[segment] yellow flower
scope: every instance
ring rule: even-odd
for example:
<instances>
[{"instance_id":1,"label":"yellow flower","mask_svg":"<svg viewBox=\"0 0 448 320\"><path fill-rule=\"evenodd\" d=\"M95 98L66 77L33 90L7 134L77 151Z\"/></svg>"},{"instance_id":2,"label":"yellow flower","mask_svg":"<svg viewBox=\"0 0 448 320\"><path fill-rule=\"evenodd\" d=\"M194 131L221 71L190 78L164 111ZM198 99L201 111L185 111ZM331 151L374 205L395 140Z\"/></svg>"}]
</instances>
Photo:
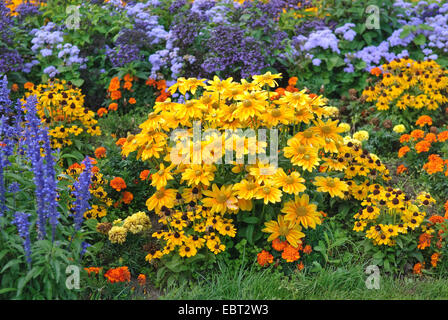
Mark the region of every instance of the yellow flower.
<instances>
[{"instance_id":1,"label":"yellow flower","mask_svg":"<svg viewBox=\"0 0 448 320\"><path fill-rule=\"evenodd\" d=\"M278 238L283 241L286 239L291 246L296 247L301 243L300 239L306 236L302 231L301 233L301 228L299 224L297 224L293 221L285 221L284 216L280 215L278 217L278 221L271 220L271 221L265 223L265 228L261 231L272 234L268 238L268 242Z\"/></svg>"},{"instance_id":2,"label":"yellow flower","mask_svg":"<svg viewBox=\"0 0 448 320\"><path fill-rule=\"evenodd\" d=\"M220 189L216 184L213 183L212 190L203 190L202 192L207 198L202 199L203 205L212 209L209 211L212 213L219 213L223 214L227 212L230 208L232 210L237 209L237 199L233 195L232 189L232 185L225 186L224 184Z\"/></svg>"},{"instance_id":3,"label":"yellow flower","mask_svg":"<svg viewBox=\"0 0 448 320\"><path fill-rule=\"evenodd\" d=\"M164 206L168 208L173 208L175 199L176 197L176 190L174 189L168 189L162 188L158 190L146 201L146 205L150 211L154 209L157 213L160 212L161 208Z\"/></svg>"},{"instance_id":4,"label":"yellow flower","mask_svg":"<svg viewBox=\"0 0 448 320\"><path fill-rule=\"evenodd\" d=\"M113 226L108 233L109 239L111 242L112 243L116 243L121 244L125 242L126 241L127 229L123 227L117 226Z\"/></svg>"},{"instance_id":5,"label":"yellow flower","mask_svg":"<svg viewBox=\"0 0 448 320\"><path fill-rule=\"evenodd\" d=\"M281 212L285 213L285 220L295 222L301 225L306 228L310 227L315 229L316 225L321 224L321 214L317 210L317 206L309 203L309 196L306 194L304 194L300 197L295 195L295 200L286 202Z\"/></svg>"},{"instance_id":6,"label":"yellow flower","mask_svg":"<svg viewBox=\"0 0 448 320\"><path fill-rule=\"evenodd\" d=\"M359 130L361 131L358 131L353 134L353 138L360 141L365 141L369 139L369 134L368 132L364 130Z\"/></svg>"},{"instance_id":7,"label":"yellow flower","mask_svg":"<svg viewBox=\"0 0 448 320\"><path fill-rule=\"evenodd\" d=\"M318 176L313 183L313 184L317 186L317 191L322 192L328 192L332 198L336 196L342 198L344 197L344 191L348 191L348 186L345 182L340 180L339 178L335 178Z\"/></svg>"},{"instance_id":8,"label":"yellow flower","mask_svg":"<svg viewBox=\"0 0 448 320\"><path fill-rule=\"evenodd\" d=\"M402 133L406 131L406 129L404 125L400 124L398 125L397 125L393 127L393 131L397 133Z\"/></svg>"}]
</instances>

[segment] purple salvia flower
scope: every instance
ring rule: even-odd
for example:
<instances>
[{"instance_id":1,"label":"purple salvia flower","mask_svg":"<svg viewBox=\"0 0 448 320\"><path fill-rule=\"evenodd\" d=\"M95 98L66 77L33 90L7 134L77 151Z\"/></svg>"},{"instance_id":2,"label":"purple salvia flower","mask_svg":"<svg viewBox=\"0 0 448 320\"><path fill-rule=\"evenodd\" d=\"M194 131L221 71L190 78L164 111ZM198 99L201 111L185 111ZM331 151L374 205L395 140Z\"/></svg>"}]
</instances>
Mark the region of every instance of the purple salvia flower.
<instances>
[{"instance_id":1,"label":"purple salvia flower","mask_svg":"<svg viewBox=\"0 0 448 320\"><path fill-rule=\"evenodd\" d=\"M73 185L74 189L72 193L75 198L73 205L75 214L74 212L75 231L78 231L81 227L83 220L85 212L91 208L89 202L91 195L89 188L90 186L92 174L92 164L90 159L87 156L82 163L86 166L81 173L77 181Z\"/></svg>"},{"instance_id":2,"label":"purple salvia flower","mask_svg":"<svg viewBox=\"0 0 448 320\"><path fill-rule=\"evenodd\" d=\"M29 219L31 215L23 212L16 212L14 216L14 220L11 222L17 227L20 238L21 236L24 240L24 244L23 244L27 261L30 265L31 261L31 251L30 228L30 223Z\"/></svg>"}]
</instances>

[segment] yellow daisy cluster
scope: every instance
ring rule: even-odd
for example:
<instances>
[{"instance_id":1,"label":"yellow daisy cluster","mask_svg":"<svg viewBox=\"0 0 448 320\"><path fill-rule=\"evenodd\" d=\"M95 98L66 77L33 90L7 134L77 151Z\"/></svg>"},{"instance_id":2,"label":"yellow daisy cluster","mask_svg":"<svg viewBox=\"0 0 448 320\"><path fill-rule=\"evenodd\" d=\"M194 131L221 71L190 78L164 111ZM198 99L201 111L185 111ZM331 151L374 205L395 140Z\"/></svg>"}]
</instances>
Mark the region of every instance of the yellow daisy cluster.
<instances>
[{"instance_id":1,"label":"yellow daisy cluster","mask_svg":"<svg viewBox=\"0 0 448 320\"><path fill-rule=\"evenodd\" d=\"M406 110L407 108L420 109L425 108L429 110L436 110L443 104L448 102L447 96L444 92L448 85L448 71L443 69L434 60L422 61L416 61L409 59L396 59L387 64L383 65L382 79L373 87L367 87L363 92L367 102L376 102L376 106L378 110L387 110L394 106L400 110Z\"/></svg>"},{"instance_id":2,"label":"yellow daisy cluster","mask_svg":"<svg viewBox=\"0 0 448 320\"><path fill-rule=\"evenodd\" d=\"M345 144L340 133L344 131L330 116L338 114L334 107L326 107L326 101L323 97L301 91L272 91L281 75L268 73L254 76L251 82L244 80L236 82L231 78L221 80L217 77L209 81L193 78L180 78L169 90L173 93L179 91L183 96L188 92L193 98L183 103L174 102L169 99L163 102L156 102L154 110L140 126L141 132L135 135L129 134L122 148L122 154L126 156L137 151L137 158L151 163L156 169L151 176L151 185L155 190L146 203L147 208L159 215L159 222L166 226L152 235L165 242L164 249L154 251L148 255L147 261L158 258L175 250L182 256L188 257L196 254L204 246L216 254L226 249L219 236L226 235L232 237L237 233L231 219L225 216L242 211L252 211L256 200L263 206L279 203L286 200L277 221L268 222L264 231L275 234L270 240L280 236L290 240L290 245L297 246L302 235L302 228L314 228L322 222L322 214L310 200L309 196L303 193L306 189L304 175L325 167L325 171L340 171L345 169L349 162L359 156L359 166L365 165L359 149L352 149ZM255 164L229 164L228 169L221 163L228 146L233 150L238 141L243 147L240 152L243 157L264 152L266 143L256 141L250 146L249 141L225 130L247 129L274 128L279 130L280 156L285 156L286 166L278 169L258 158ZM171 161L173 153L178 155L177 145L168 139L176 128L184 128L189 160L194 157L195 146L189 138L196 121L200 121L202 128L216 130L199 144L202 159L195 163L187 162L176 164ZM314 182L319 191L343 198L349 189L348 183L336 177L325 177L323 172ZM233 183L217 184L216 179L225 175ZM350 158L342 157L344 164L340 165L339 154L350 153ZM218 148L211 153L203 152L217 144ZM286 139L292 133L292 138Z\"/></svg>"},{"instance_id":3,"label":"yellow daisy cluster","mask_svg":"<svg viewBox=\"0 0 448 320\"><path fill-rule=\"evenodd\" d=\"M420 194L414 201L399 189L385 188L378 184L374 184L369 187L369 194L361 204L363 206L355 216L356 221L353 230L360 232L365 231L366 238L372 240L373 244L378 245L382 245L395 246L398 235L406 234L412 230L414 230L420 226L424 220L426 215L424 209L436 201L427 193Z\"/></svg>"},{"instance_id":4,"label":"yellow daisy cluster","mask_svg":"<svg viewBox=\"0 0 448 320\"><path fill-rule=\"evenodd\" d=\"M152 225L149 218L145 212L138 212L128 217L124 221L120 221L117 223L114 222L114 226L108 231L109 240L113 243L123 244L126 241L126 237L128 232L135 234L141 233L150 229Z\"/></svg>"},{"instance_id":5,"label":"yellow daisy cluster","mask_svg":"<svg viewBox=\"0 0 448 320\"><path fill-rule=\"evenodd\" d=\"M38 102L37 107L37 111L43 122L49 126L49 133L51 137L52 148L60 148L72 145L74 139L79 139L78 136L83 135L97 136L101 135L101 131L96 119L93 111L84 108L84 95L82 95L81 90L68 84L65 80L59 80L57 79L48 83L30 87L25 96L36 95Z\"/></svg>"}]
</instances>

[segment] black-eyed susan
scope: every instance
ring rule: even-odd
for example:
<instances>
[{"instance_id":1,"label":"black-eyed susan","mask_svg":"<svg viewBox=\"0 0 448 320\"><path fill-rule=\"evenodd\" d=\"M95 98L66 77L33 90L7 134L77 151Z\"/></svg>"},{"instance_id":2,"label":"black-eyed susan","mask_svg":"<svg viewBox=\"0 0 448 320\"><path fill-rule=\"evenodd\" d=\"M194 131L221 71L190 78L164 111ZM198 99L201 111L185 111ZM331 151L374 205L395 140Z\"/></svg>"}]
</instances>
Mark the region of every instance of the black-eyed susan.
<instances>
[{"instance_id":1,"label":"black-eyed susan","mask_svg":"<svg viewBox=\"0 0 448 320\"><path fill-rule=\"evenodd\" d=\"M322 192L327 192L329 193L331 197L336 197L335 196L343 198L344 196L344 191L348 191L348 186L345 182L340 180L339 178L335 178L318 176L313 183L313 184L317 186L317 191Z\"/></svg>"},{"instance_id":2,"label":"black-eyed susan","mask_svg":"<svg viewBox=\"0 0 448 320\"><path fill-rule=\"evenodd\" d=\"M293 221L286 221L282 215L279 215L277 221L272 220L265 223L265 228L261 231L272 234L268 238L268 242L278 238L283 241L285 240L294 247L297 247L300 242L301 237L302 238L306 236L301 230L301 226Z\"/></svg>"}]
</instances>

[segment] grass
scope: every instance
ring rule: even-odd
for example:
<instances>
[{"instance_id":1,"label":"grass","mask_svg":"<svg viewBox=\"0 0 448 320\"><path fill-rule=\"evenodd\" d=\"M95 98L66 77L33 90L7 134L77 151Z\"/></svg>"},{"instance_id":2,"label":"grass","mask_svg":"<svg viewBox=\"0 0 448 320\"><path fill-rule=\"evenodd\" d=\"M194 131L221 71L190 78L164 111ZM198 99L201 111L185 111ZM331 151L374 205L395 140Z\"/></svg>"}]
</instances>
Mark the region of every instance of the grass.
<instances>
[{"instance_id":1,"label":"grass","mask_svg":"<svg viewBox=\"0 0 448 320\"><path fill-rule=\"evenodd\" d=\"M328 269L321 269L316 272L303 271L295 273L288 277L271 268L260 271L255 265L241 267L236 269L220 263L217 273L198 281L182 285L177 285L166 288L158 299L171 299L204 300L211 299L220 300L231 299L244 300L248 299L261 300L299 300L332 299L336 300L345 299L370 300L399 300L416 299L420 300L431 299L448 299L448 279L437 277L416 276L412 275L399 278L388 276L382 276L380 280L380 289L368 289L365 284L368 275L364 273L365 268L361 265L352 265L345 268Z\"/></svg>"}]
</instances>

